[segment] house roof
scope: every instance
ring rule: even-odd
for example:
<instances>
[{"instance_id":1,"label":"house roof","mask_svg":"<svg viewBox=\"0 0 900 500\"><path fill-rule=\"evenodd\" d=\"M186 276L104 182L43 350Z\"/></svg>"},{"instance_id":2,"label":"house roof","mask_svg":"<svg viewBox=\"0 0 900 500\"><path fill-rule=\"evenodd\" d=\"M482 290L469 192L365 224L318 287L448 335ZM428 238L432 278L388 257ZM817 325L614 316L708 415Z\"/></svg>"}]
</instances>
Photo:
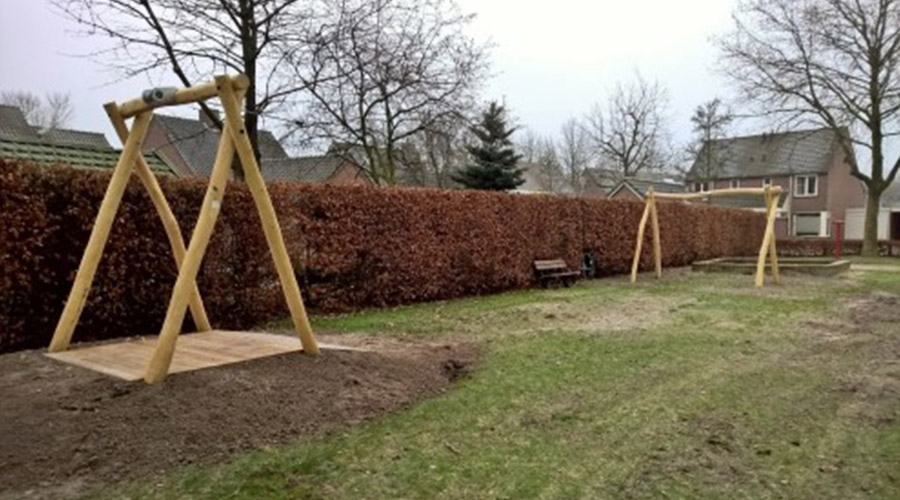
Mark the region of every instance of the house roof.
<instances>
[{"instance_id":1,"label":"house roof","mask_svg":"<svg viewBox=\"0 0 900 500\"><path fill-rule=\"evenodd\" d=\"M221 132L216 128L207 124L200 120L158 114L153 116L153 120L158 122L166 131L168 143L174 146L189 167L193 174L204 177L209 177L214 162ZM259 130L259 139L260 155L262 159L282 158L286 159L288 155L271 132L264 130Z\"/></svg>"},{"instance_id":2,"label":"house roof","mask_svg":"<svg viewBox=\"0 0 900 500\"><path fill-rule=\"evenodd\" d=\"M0 139L15 140L19 141L28 140L40 140L39 134L27 122L23 113L17 106L5 105L0 104Z\"/></svg>"},{"instance_id":3,"label":"house roof","mask_svg":"<svg viewBox=\"0 0 900 500\"><path fill-rule=\"evenodd\" d=\"M646 196L647 191L652 187L656 192L669 193L680 193L685 191L684 184L666 180L655 180L636 178L627 178L622 180L618 183L609 191L608 196L611 197L622 189L630 189L642 198Z\"/></svg>"},{"instance_id":4,"label":"house roof","mask_svg":"<svg viewBox=\"0 0 900 500\"><path fill-rule=\"evenodd\" d=\"M112 148L106 149L28 141L14 141L2 139L0 143L0 158L23 161L45 165L66 165L86 169L112 169L117 163L121 151ZM169 166L156 155L151 152L145 152L145 159L153 172L169 174L173 173Z\"/></svg>"},{"instance_id":5,"label":"house roof","mask_svg":"<svg viewBox=\"0 0 900 500\"><path fill-rule=\"evenodd\" d=\"M836 146L836 135L832 129L820 129L739 137L712 141L701 150L700 156L712 145L721 157L721 163L714 176L719 179L734 178L753 178L802 173L818 173L827 172L831 164ZM694 162L687 176L689 180L698 178L699 160Z\"/></svg>"},{"instance_id":6,"label":"house roof","mask_svg":"<svg viewBox=\"0 0 900 500\"><path fill-rule=\"evenodd\" d=\"M80 146L111 150L113 149L103 133L95 132L56 128L48 130L42 133L41 137L44 141L56 144L63 145Z\"/></svg>"},{"instance_id":7,"label":"house roof","mask_svg":"<svg viewBox=\"0 0 900 500\"><path fill-rule=\"evenodd\" d=\"M0 139L18 142L37 142L68 146L78 146L109 150L113 149L102 133L58 128L43 131L38 127L29 124L20 108L9 105L0 105Z\"/></svg>"},{"instance_id":8,"label":"house roof","mask_svg":"<svg viewBox=\"0 0 900 500\"><path fill-rule=\"evenodd\" d=\"M325 182L334 174L341 165L348 163L345 159L331 155L313 156L291 158L263 158L261 167L264 178L269 181L280 180L287 180L305 182Z\"/></svg>"}]
</instances>

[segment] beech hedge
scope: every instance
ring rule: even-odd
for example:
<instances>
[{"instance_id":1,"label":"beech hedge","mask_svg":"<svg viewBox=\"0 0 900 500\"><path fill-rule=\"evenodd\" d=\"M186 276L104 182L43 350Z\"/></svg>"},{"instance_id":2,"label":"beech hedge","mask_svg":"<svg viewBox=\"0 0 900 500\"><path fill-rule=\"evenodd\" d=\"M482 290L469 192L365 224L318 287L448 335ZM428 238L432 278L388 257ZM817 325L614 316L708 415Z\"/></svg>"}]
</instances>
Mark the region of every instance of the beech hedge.
<instances>
[{"instance_id":1,"label":"beech hedge","mask_svg":"<svg viewBox=\"0 0 900 500\"><path fill-rule=\"evenodd\" d=\"M629 272L637 226L643 205L635 202L452 190L353 187L274 182L269 188L307 305L313 311L338 312L490 293L534 285L532 262L536 259L563 258L572 269L579 269L583 250L595 252L599 276ZM108 173L0 162L0 351L46 346L68 293L108 181ZM160 328L177 272L168 241L150 201L137 179L133 179L125 194L74 339L84 341L139 334L155 334ZM248 328L288 315L250 193L242 183L231 183L197 282L212 322L220 328ZM765 225L761 215L741 210L662 202L660 212L664 266L686 265L697 259L755 254ZM160 182L188 240L204 194L205 180L161 177ZM642 261L645 270L650 268L649 236ZM188 314L185 331L192 328Z\"/></svg>"}]
</instances>

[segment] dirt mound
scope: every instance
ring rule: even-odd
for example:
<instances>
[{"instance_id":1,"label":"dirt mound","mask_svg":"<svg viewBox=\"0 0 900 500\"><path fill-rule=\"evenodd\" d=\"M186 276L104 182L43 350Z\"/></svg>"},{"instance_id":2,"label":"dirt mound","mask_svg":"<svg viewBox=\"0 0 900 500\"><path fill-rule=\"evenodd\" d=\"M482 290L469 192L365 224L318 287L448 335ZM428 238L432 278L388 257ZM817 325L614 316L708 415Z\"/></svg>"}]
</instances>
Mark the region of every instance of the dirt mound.
<instances>
[{"instance_id":1,"label":"dirt mound","mask_svg":"<svg viewBox=\"0 0 900 500\"><path fill-rule=\"evenodd\" d=\"M362 343L375 350L369 352L329 351L315 359L295 353L173 376L158 386L124 382L49 359L36 350L0 356L0 475L0 498L58 498L75 496L100 485L159 474L184 464L225 460L235 452L288 442L332 431L399 409L448 388L450 381L466 373L476 354L469 346L370 341Z\"/></svg>"}]
</instances>

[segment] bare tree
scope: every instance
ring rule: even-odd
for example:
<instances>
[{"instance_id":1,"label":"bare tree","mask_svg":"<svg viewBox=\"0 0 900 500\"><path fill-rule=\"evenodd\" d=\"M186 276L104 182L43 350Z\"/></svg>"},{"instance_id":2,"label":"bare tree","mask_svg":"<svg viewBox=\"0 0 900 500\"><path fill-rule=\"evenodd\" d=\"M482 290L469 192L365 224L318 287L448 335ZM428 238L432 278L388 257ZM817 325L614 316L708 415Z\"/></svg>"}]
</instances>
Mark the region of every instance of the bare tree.
<instances>
[{"instance_id":1,"label":"bare tree","mask_svg":"<svg viewBox=\"0 0 900 500\"><path fill-rule=\"evenodd\" d=\"M703 183L712 181L718 178L728 155L727 146L722 141L727 135L729 126L734 120L734 115L719 99L715 98L698 106L691 118L692 127L694 134L694 138L687 148L688 158L692 163L688 176L690 180Z\"/></svg>"},{"instance_id":2,"label":"bare tree","mask_svg":"<svg viewBox=\"0 0 900 500\"><path fill-rule=\"evenodd\" d=\"M668 133L665 118L665 114L668 104L667 91L657 83L649 83L638 74L636 80L626 85L618 84L604 106L596 105L586 119L586 129L598 157L605 163L616 169L623 177L630 177L644 170L656 170L664 168L668 159Z\"/></svg>"},{"instance_id":3,"label":"bare tree","mask_svg":"<svg viewBox=\"0 0 900 500\"><path fill-rule=\"evenodd\" d=\"M561 130L561 137L558 150L561 167L576 195L582 195L584 188L584 172L591 161L590 140L583 126L576 119L572 118L563 123Z\"/></svg>"},{"instance_id":4,"label":"bare tree","mask_svg":"<svg viewBox=\"0 0 900 500\"><path fill-rule=\"evenodd\" d=\"M557 193L564 192L566 187L566 177L564 173L558 157L556 144L552 137L544 137L538 141L538 154L534 163L540 183L545 190L552 193Z\"/></svg>"},{"instance_id":5,"label":"bare tree","mask_svg":"<svg viewBox=\"0 0 900 500\"><path fill-rule=\"evenodd\" d=\"M866 185L868 193L864 232L863 254L877 254L877 221L882 193L894 180L900 167L900 157L886 163L888 144L900 134L900 0L748 0L741 2L735 14L735 31L717 40L725 70L746 99L759 105L760 111L789 123L810 122L825 126L833 130L854 176ZM871 173L862 172L856 155L858 151L871 158Z\"/></svg>"},{"instance_id":6,"label":"bare tree","mask_svg":"<svg viewBox=\"0 0 900 500\"><path fill-rule=\"evenodd\" d=\"M43 130L61 128L68 125L75 114L69 93L47 93L43 99L33 93L26 91L5 91L0 94L0 103L18 107L23 113L28 123Z\"/></svg>"},{"instance_id":7,"label":"bare tree","mask_svg":"<svg viewBox=\"0 0 900 500\"><path fill-rule=\"evenodd\" d=\"M535 163L537 160L540 153L541 145L541 138L530 129L525 129L520 139L516 140L516 148L518 153L522 156L520 160L524 163Z\"/></svg>"},{"instance_id":8,"label":"bare tree","mask_svg":"<svg viewBox=\"0 0 900 500\"><path fill-rule=\"evenodd\" d=\"M426 118L422 120L432 124L413 137L412 141L423 160L423 166L427 173L427 185L431 185L441 188L446 188L452 185L452 175L465 166L467 159L465 146L468 140L468 122L462 117L450 117L436 122Z\"/></svg>"},{"instance_id":9,"label":"bare tree","mask_svg":"<svg viewBox=\"0 0 900 500\"><path fill-rule=\"evenodd\" d=\"M474 17L461 13L453 0L317 0L317 15L304 25L306 45L286 53L294 78L307 89L295 112L304 120L298 120L295 132L315 138L342 142L359 151L363 166L374 180L381 184L393 184L397 181L398 145L438 123L474 109L476 93L486 76L487 64L487 46L476 43L465 31Z\"/></svg>"},{"instance_id":10,"label":"bare tree","mask_svg":"<svg viewBox=\"0 0 900 500\"><path fill-rule=\"evenodd\" d=\"M110 46L94 55L99 59L119 70L124 77L170 70L185 87L223 72L244 73L250 80L244 107L247 132L255 152L259 158L258 119L268 109L303 87L279 74L279 63L286 46L302 43L296 35L296 26L307 16L299 0L50 0L57 9L84 28L87 34L104 36L112 40ZM221 129L221 120L207 105L201 103L202 108L213 123Z\"/></svg>"}]
</instances>

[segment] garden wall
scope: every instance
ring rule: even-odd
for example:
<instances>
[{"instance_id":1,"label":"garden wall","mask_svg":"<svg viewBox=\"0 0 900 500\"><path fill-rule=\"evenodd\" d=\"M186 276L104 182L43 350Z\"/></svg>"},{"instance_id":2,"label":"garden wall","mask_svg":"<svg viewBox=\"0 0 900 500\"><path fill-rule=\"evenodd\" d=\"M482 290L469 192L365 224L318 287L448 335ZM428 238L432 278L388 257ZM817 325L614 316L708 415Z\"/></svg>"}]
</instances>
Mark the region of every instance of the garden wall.
<instances>
[{"instance_id":1,"label":"garden wall","mask_svg":"<svg viewBox=\"0 0 900 500\"><path fill-rule=\"evenodd\" d=\"M278 183L269 187L308 306L315 311L336 312L496 292L533 285L532 260L559 257L578 270L583 248L595 251L601 276L628 272L642 204L633 202L571 199L566 197L400 188L393 189ZM47 345L65 301L108 180L107 173L0 163L0 351ZM79 341L158 332L176 274L168 243L151 203L136 179L132 181L124 199L74 340ZM240 182L230 186L198 283L212 321L221 328L247 328L287 315L250 194ZM756 253L763 229L763 217L746 211L662 202L660 212L665 266L685 265L697 259ZM193 179L161 178L161 183L187 238L199 209L206 183ZM650 267L650 254L646 250L642 265Z\"/></svg>"}]
</instances>

